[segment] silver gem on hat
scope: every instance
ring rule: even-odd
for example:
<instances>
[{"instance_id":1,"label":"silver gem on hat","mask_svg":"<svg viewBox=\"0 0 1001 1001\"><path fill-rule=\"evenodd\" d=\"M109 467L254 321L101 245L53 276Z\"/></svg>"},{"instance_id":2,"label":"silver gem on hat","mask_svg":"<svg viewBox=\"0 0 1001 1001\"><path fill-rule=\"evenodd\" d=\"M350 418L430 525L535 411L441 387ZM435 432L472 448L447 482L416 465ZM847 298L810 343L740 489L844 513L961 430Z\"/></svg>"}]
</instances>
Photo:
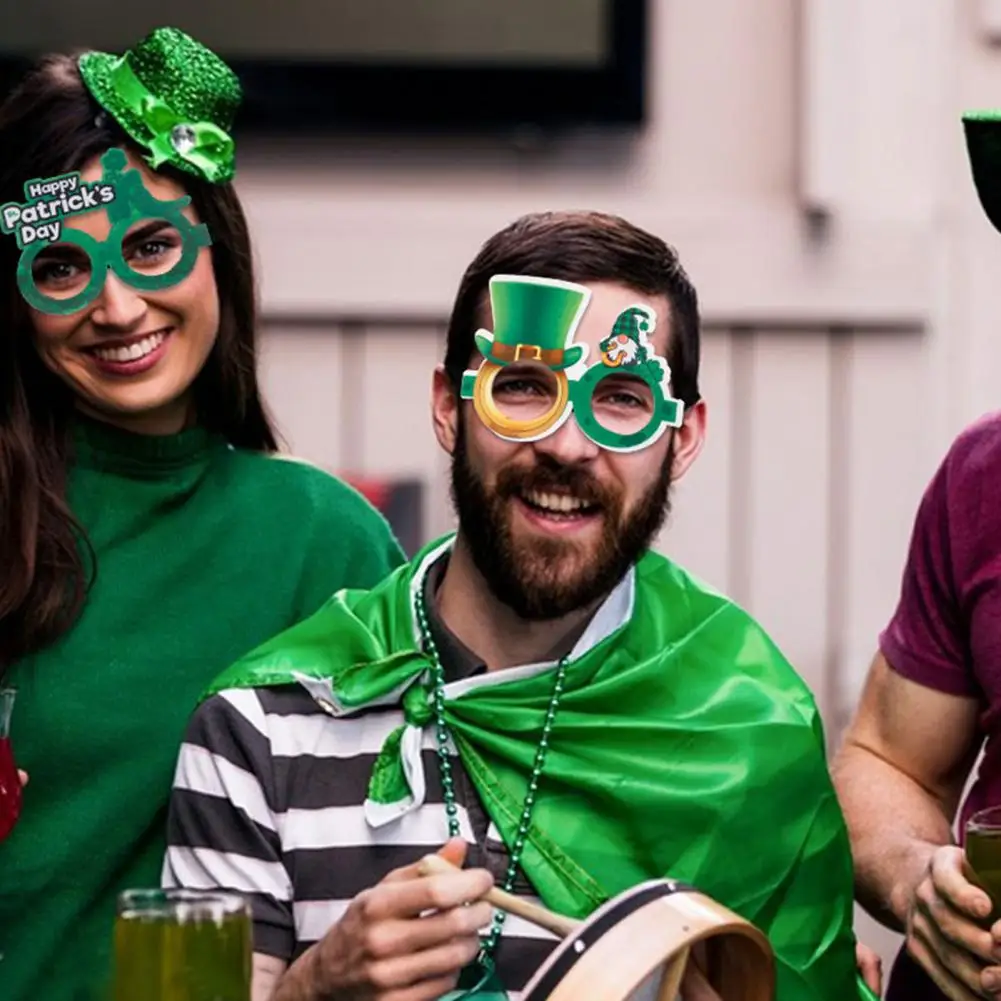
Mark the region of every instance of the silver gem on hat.
<instances>
[{"instance_id":1,"label":"silver gem on hat","mask_svg":"<svg viewBox=\"0 0 1001 1001\"><path fill-rule=\"evenodd\" d=\"M196 135L194 129L189 125L183 124L179 124L172 129L170 135L170 142L173 148L180 154L185 154L194 148L196 144Z\"/></svg>"}]
</instances>

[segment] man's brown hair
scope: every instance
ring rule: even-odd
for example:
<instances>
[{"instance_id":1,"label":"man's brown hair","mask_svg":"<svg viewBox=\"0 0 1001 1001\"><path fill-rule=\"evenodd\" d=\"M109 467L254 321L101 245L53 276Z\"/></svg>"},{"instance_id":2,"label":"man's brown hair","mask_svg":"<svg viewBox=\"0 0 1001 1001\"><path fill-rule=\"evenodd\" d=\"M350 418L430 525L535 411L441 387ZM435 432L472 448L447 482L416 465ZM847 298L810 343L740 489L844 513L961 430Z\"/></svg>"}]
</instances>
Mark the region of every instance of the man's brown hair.
<instances>
[{"instance_id":1,"label":"man's brown hair","mask_svg":"<svg viewBox=\"0 0 1001 1001\"><path fill-rule=\"evenodd\" d=\"M620 283L646 296L665 296L670 305L670 315L658 320L668 331L667 361L670 366L672 393L690 407L699 401L700 320L697 295L674 250L662 240L619 217L595 212L547 212L524 215L489 239L466 270L455 299L447 333L445 369L456 391L473 354L475 330L482 325L482 312L490 278L496 274L527 275L581 283L604 281Z\"/></svg>"}]
</instances>

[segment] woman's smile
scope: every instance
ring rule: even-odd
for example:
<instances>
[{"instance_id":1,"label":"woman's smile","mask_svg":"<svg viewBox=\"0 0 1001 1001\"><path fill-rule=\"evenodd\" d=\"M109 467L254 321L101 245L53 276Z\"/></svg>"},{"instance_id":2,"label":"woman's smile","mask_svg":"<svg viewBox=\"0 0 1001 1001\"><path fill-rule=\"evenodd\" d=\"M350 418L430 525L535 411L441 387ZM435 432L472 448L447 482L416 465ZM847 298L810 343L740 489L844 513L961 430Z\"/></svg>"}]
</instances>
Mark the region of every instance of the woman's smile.
<instances>
[{"instance_id":1,"label":"woman's smile","mask_svg":"<svg viewBox=\"0 0 1001 1001\"><path fill-rule=\"evenodd\" d=\"M137 376L149 371L163 359L169 349L169 341L174 327L164 328L123 338L108 338L97 344L82 349L99 371L116 378Z\"/></svg>"}]
</instances>

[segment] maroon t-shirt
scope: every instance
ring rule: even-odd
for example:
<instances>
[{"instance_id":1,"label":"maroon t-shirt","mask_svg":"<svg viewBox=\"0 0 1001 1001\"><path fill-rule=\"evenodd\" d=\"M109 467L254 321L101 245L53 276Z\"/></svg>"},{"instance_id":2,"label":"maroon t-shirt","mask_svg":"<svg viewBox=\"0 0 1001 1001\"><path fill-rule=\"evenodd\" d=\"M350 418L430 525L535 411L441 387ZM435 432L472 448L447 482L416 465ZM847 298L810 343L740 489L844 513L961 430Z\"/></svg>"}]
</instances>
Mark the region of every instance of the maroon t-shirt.
<instances>
[{"instance_id":1,"label":"maroon t-shirt","mask_svg":"<svg viewBox=\"0 0 1001 1001\"><path fill-rule=\"evenodd\" d=\"M942 692L975 698L980 702L979 728L987 743L975 784L961 810L959 832L970 814L986 806L1001 805L1001 415L1000 411L984 417L963 431L953 444L924 493L916 516L898 607L880 638L880 649L891 667L906 678Z\"/></svg>"}]
</instances>

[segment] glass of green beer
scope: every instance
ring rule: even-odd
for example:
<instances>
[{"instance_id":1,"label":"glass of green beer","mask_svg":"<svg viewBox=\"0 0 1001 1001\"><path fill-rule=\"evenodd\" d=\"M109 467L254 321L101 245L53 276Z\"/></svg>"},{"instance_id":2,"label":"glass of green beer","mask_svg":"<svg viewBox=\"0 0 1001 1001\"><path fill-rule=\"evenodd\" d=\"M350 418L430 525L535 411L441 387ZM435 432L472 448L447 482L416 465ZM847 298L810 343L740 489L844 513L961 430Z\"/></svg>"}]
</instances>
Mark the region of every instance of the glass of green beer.
<instances>
[{"instance_id":1,"label":"glass of green beer","mask_svg":"<svg viewBox=\"0 0 1001 1001\"><path fill-rule=\"evenodd\" d=\"M114 1001L250 1001L252 964L252 917L249 903L238 894L177 889L129 890L119 896L115 935L115 962Z\"/></svg>"},{"instance_id":2,"label":"glass of green beer","mask_svg":"<svg viewBox=\"0 0 1001 1001\"><path fill-rule=\"evenodd\" d=\"M977 812L970 817L965 828L965 854L974 877L973 881L988 893L994 905L989 921L993 923L1001 917L1001 806L995 806Z\"/></svg>"}]
</instances>

